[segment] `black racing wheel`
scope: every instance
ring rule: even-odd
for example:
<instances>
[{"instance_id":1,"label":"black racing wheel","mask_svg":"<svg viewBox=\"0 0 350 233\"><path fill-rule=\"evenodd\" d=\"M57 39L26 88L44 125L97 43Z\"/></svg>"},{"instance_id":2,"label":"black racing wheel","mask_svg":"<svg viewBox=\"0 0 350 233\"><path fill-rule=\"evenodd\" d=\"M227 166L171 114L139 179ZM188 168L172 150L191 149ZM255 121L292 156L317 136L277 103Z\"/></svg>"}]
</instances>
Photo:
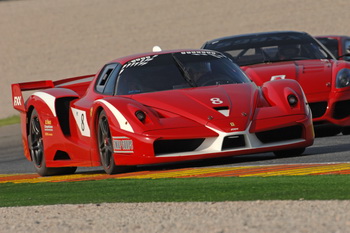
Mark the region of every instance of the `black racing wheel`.
<instances>
[{"instance_id":1,"label":"black racing wheel","mask_svg":"<svg viewBox=\"0 0 350 233\"><path fill-rule=\"evenodd\" d=\"M46 164L45 154L44 147L44 140L42 134L41 126L39 116L36 110L37 109L33 109L29 121L29 127L28 144L33 164L35 169L38 174L42 176L46 176L64 174L71 174L75 172L77 168L75 167L47 167Z\"/></svg>"},{"instance_id":2,"label":"black racing wheel","mask_svg":"<svg viewBox=\"0 0 350 233\"><path fill-rule=\"evenodd\" d=\"M117 166L114 160L114 156L113 155L114 153L112 136L110 130L108 119L106 113L102 110L100 114L99 113L97 132L98 145L101 163L104 169L107 174L112 174L119 173L127 171L131 167L127 166Z\"/></svg>"}]
</instances>

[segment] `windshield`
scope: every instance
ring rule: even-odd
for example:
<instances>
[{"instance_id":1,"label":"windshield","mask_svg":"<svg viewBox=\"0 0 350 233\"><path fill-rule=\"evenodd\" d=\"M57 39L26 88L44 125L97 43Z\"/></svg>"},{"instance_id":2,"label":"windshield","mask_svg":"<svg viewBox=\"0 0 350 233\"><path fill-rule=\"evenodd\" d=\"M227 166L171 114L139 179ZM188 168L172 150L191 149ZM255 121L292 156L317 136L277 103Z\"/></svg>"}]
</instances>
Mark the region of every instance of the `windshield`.
<instances>
[{"instance_id":1,"label":"windshield","mask_svg":"<svg viewBox=\"0 0 350 233\"><path fill-rule=\"evenodd\" d=\"M117 85L117 95L125 95L168 90L205 86L244 83L251 82L240 68L224 55L220 53L212 51L190 51L176 53L162 54L144 57L130 61L123 66L119 74Z\"/></svg>"},{"instance_id":2,"label":"windshield","mask_svg":"<svg viewBox=\"0 0 350 233\"><path fill-rule=\"evenodd\" d=\"M240 66L262 63L299 60L318 59L333 59L332 55L328 52L312 37L307 34L301 33L270 33L268 34L237 36L211 42L205 45L204 48L220 51L232 59Z\"/></svg>"}]
</instances>

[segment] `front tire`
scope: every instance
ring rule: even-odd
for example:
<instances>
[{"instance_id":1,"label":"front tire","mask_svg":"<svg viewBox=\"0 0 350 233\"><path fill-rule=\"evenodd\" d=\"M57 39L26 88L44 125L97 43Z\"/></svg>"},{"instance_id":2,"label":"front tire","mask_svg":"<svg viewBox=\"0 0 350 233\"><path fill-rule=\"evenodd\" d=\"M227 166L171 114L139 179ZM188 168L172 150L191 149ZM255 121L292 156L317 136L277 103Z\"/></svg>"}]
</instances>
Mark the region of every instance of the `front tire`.
<instances>
[{"instance_id":1,"label":"front tire","mask_svg":"<svg viewBox=\"0 0 350 233\"><path fill-rule=\"evenodd\" d=\"M100 158L103 168L107 174L112 174L124 172L128 170L130 168L127 166L117 166L115 163L113 153L114 155L113 143L108 120L106 113L102 110L100 114L99 114L97 135L99 151Z\"/></svg>"},{"instance_id":2,"label":"front tire","mask_svg":"<svg viewBox=\"0 0 350 233\"><path fill-rule=\"evenodd\" d=\"M50 168L47 167L46 164L44 149L44 142L42 134L41 126L38 113L37 113L36 109L33 109L29 122L29 127L28 144L33 164L36 171L40 176L46 176L62 174L71 174L75 172L77 168L75 167Z\"/></svg>"},{"instance_id":3,"label":"front tire","mask_svg":"<svg viewBox=\"0 0 350 233\"><path fill-rule=\"evenodd\" d=\"M315 137L327 137L334 136L340 133L343 130L339 127L335 126L317 126L319 127L315 127L314 132L315 130Z\"/></svg>"}]
</instances>

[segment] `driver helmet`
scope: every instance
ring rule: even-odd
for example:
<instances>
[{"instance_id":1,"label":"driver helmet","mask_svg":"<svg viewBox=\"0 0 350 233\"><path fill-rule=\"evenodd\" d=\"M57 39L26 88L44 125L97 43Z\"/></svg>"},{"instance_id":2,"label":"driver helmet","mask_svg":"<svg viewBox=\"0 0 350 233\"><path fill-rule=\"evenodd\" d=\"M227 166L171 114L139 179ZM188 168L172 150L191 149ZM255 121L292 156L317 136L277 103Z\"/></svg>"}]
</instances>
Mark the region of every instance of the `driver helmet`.
<instances>
[{"instance_id":1,"label":"driver helmet","mask_svg":"<svg viewBox=\"0 0 350 233\"><path fill-rule=\"evenodd\" d=\"M197 63L192 63L188 64L188 72L189 72L191 76L195 78L195 81L199 79L202 76L210 72L211 72L211 67L210 62L195 62Z\"/></svg>"}]
</instances>

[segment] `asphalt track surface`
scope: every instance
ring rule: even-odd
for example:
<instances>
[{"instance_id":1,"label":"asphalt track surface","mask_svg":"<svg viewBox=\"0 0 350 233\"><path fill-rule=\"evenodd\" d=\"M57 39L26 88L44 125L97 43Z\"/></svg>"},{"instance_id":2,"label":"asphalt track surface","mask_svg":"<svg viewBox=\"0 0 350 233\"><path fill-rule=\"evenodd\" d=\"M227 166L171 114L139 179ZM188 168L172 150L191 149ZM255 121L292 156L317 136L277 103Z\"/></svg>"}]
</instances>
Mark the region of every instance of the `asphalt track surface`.
<instances>
[{"instance_id":1,"label":"asphalt track surface","mask_svg":"<svg viewBox=\"0 0 350 233\"><path fill-rule=\"evenodd\" d=\"M20 131L20 126L18 124L0 127L0 183L7 182L7 180L12 180L12 182L54 182L114 178L128 179L133 178L175 178L198 177L223 176L261 176L284 175L307 175L330 174L350 174L350 135L344 135L340 134L335 136L316 138L314 145L306 149L302 156L279 158L275 157L272 153L263 153L197 161L186 162L148 166L139 166L130 173L110 176L104 174L101 167L85 168L78 168L76 174L69 176L62 176L59 178L41 178L36 175L31 162L27 161L23 154Z\"/></svg>"}]
</instances>

